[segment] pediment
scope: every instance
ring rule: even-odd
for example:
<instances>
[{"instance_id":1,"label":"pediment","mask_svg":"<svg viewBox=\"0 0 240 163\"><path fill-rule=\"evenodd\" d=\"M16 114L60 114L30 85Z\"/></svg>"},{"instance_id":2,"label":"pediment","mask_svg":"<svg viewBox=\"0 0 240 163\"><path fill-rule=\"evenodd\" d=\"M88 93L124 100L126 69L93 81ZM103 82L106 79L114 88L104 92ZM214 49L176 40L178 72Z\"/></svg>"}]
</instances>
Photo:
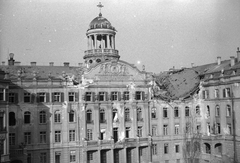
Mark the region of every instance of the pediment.
<instances>
[{"instance_id":1,"label":"pediment","mask_svg":"<svg viewBox=\"0 0 240 163\"><path fill-rule=\"evenodd\" d=\"M117 81L117 80L121 81L126 80L144 80L145 78L145 73L138 70L137 67L126 62L120 61L109 61L96 65L96 66L89 69L85 72L84 77L88 79L99 80L106 80L104 81L110 80Z\"/></svg>"}]
</instances>

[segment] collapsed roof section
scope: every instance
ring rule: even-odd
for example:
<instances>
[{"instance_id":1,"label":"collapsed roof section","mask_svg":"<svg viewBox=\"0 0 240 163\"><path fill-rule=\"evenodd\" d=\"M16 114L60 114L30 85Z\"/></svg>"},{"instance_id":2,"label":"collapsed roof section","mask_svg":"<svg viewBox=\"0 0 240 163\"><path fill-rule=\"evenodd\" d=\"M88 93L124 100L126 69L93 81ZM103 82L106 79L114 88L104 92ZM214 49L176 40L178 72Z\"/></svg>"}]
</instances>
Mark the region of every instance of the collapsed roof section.
<instances>
[{"instance_id":1,"label":"collapsed roof section","mask_svg":"<svg viewBox=\"0 0 240 163\"><path fill-rule=\"evenodd\" d=\"M154 92L154 96L159 98L163 100L172 100L183 99L187 98L192 94L198 90L199 86L200 80L199 76L197 72L191 69L182 69L180 70L175 70L163 73L160 74L155 76L155 81L157 85L160 89L159 90Z\"/></svg>"}]
</instances>

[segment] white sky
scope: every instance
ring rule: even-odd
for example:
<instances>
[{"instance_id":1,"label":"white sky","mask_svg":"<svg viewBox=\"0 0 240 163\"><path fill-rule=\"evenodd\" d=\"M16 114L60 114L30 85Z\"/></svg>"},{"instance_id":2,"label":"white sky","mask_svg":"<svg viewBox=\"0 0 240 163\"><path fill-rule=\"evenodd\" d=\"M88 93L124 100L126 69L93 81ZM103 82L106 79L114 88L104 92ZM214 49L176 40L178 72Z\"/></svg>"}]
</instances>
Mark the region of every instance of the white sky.
<instances>
[{"instance_id":1,"label":"white sky","mask_svg":"<svg viewBox=\"0 0 240 163\"><path fill-rule=\"evenodd\" d=\"M231 56L236 56L237 47L240 47L240 0L102 0L103 7L102 10L103 17L107 18L117 30L116 41L116 49L118 50L122 60L135 64L141 69L144 63L146 71L157 72L163 71L175 66L176 68L185 67L190 67L192 63L199 65L215 62L217 56L221 56L223 61ZM29 65L31 61L36 61L38 65L48 65L49 62L53 62L57 65L63 65L63 62L70 62L70 65L74 66L83 61L84 52L87 48L86 32L89 24L94 18L98 16L99 10L96 6L100 0L0 0L0 61L7 62L8 52L13 52L16 61L20 61L22 65ZM137 64L139 60L141 64Z\"/></svg>"}]
</instances>

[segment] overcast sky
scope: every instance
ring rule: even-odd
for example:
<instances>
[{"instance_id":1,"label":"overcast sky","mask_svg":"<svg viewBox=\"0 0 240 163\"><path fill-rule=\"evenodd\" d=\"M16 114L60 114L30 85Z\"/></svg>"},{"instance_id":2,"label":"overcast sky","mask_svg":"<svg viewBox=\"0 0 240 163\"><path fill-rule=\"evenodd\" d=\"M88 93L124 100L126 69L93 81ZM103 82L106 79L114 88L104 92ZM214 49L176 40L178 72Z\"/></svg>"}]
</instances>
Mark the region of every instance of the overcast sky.
<instances>
[{"instance_id":1,"label":"overcast sky","mask_svg":"<svg viewBox=\"0 0 240 163\"><path fill-rule=\"evenodd\" d=\"M223 60L229 59L230 56L236 56L237 47L240 47L240 0L102 0L103 7L102 10L103 17L107 18L117 30L116 39L116 47L121 57L120 59L136 65L141 69L143 63L147 70L155 73L166 70L174 66L177 68L184 67L190 67L192 63L199 65L215 62L217 56L221 56ZM36 61L38 65L48 65L49 62L53 62L57 65L63 65L62 62L70 62L70 65L74 66L83 61L84 52L87 48L86 32L91 21L98 16L99 10L96 6L100 0L0 0L0 61L7 61L9 51L15 54L14 58L22 64L30 64L31 61Z\"/></svg>"}]
</instances>

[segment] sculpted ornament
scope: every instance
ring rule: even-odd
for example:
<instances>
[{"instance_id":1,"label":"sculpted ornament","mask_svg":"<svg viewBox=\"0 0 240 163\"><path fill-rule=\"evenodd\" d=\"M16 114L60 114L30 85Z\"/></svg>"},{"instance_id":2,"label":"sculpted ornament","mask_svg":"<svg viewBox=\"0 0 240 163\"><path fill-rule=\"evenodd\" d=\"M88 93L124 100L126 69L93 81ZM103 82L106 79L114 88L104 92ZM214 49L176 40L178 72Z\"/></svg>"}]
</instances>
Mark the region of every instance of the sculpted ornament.
<instances>
[{"instance_id":1,"label":"sculpted ornament","mask_svg":"<svg viewBox=\"0 0 240 163\"><path fill-rule=\"evenodd\" d=\"M109 75L107 74L112 75L112 74L116 75L126 75L128 74L128 70L126 66L124 65L119 65L121 64L115 65L113 65L108 63L106 64L102 64L100 68L99 73L100 74Z\"/></svg>"}]
</instances>

